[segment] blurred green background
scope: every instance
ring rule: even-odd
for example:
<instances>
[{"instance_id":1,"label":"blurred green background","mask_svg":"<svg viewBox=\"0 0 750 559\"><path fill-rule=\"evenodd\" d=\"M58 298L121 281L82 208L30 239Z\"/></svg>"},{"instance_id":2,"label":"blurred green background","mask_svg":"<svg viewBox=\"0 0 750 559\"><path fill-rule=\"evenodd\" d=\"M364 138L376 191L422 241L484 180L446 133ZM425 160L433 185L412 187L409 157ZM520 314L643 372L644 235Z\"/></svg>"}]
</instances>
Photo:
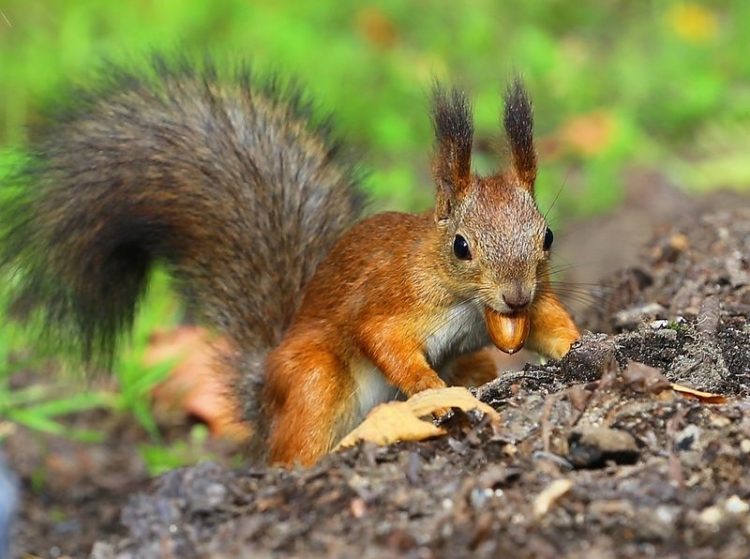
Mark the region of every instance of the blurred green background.
<instances>
[{"instance_id":1,"label":"blurred green background","mask_svg":"<svg viewBox=\"0 0 750 559\"><path fill-rule=\"evenodd\" d=\"M535 105L537 138L541 166L537 189L543 211L559 196L551 215L558 222L611 209L622 196L622 179L627 168L639 167L657 171L685 189L750 188L750 78L750 2L739 0L696 2L611 0L502 2L486 0L462 1L388 0L365 2L318 1L180 0L63 1L4 0L0 5L0 171L24 145L26 124L70 82L86 84L104 58L131 62L150 50L209 50L221 59L250 60L255 66L297 76L323 108L335 113L338 127L364 155L368 186L379 208L420 209L431 203L429 156L432 141L427 109L428 90L434 77L465 88L474 101L477 133L476 168L486 171L498 165L497 145L500 92L514 71L523 74ZM147 411L149 388L165 371L137 367L152 327L178 317L160 280L153 290L135 337L135 348L119 365L123 387L134 377L141 384L125 389L116 407L132 411L150 433L157 429ZM19 412L7 387L15 365L0 369L0 419ZM23 335L6 324L0 337L0 358L25 346ZM45 409L45 421L62 411L79 409L75 403ZM23 401L26 425L31 423L28 404L45 400L30 397ZM55 423L37 421L36 426L51 431Z\"/></svg>"},{"instance_id":2,"label":"blurred green background","mask_svg":"<svg viewBox=\"0 0 750 559\"><path fill-rule=\"evenodd\" d=\"M429 204L431 193L427 163L431 134L426 107L431 80L435 77L463 86L474 99L480 148L498 136L499 93L514 70L523 74L534 99L542 164L539 186L542 208L564 187L555 210L564 217L605 210L618 200L622 166L645 165L661 169L689 189L750 185L750 164L744 154L750 130L750 3L741 0L708 2L558 1L501 2L485 0L445 2L386 0L376 2L207 0L46 1L4 0L0 20L0 147L24 140L24 124L33 121L35 110L54 97L62 82L86 83L103 57L131 61L147 50L208 50L228 59L250 59L256 66L298 76L324 108L334 111L341 129L365 154L365 165L372 171L367 185L383 207L418 208ZM475 165L484 170L497 163L490 150L482 151Z\"/></svg>"}]
</instances>

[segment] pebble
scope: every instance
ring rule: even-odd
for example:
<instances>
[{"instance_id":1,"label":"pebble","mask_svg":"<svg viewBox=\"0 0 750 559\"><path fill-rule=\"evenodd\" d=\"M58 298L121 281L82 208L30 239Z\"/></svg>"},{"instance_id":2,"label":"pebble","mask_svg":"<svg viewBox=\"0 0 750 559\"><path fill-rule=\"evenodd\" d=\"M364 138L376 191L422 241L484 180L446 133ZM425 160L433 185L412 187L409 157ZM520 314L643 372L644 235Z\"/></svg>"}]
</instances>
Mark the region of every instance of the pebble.
<instances>
[{"instance_id":1,"label":"pebble","mask_svg":"<svg viewBox=\"0 0 750 559\"><path fill-rule=\"evenodd\" d=\"M732 495L734 496L729 497L724 504L725 509L732 514L740 514L748 512L750 509L750 505L745 501L736 495Z\"/></svg>"},{"instance_id":2,"label":"pebble","mask_svg":"<svg viewBox=\"0 0 750 559\"><path fill-rule=\"evenodd\" d=\"M576 468L592 468L603 467L609 461L621 464L632 464L636 462L639 456L639 451L635 438L629 433L623 430L605 427L583 426L577 428L571 432L568 438L568 459Z\"/></svg>"}]
</instances>

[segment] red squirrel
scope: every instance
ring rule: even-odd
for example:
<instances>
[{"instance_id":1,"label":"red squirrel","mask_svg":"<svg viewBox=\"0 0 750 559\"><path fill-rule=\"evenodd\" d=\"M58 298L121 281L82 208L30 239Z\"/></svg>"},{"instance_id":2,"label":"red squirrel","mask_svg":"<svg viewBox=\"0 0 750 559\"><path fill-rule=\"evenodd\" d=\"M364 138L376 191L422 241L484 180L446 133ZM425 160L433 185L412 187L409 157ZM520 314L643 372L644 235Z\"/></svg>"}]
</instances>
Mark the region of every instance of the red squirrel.
<instances>
[{"instance_id":1,"label":"red squirrel","mask_svg":"<svg viewBox=\"0 0 750 559\"><path fill-rule=\"evenodd\" d=\"M110 70L99 85L73 94L33 130L28 161L12 176L0 209L0 268L15 273L8 285L30 314L36 308L53 340L77 345L88 362L110 364L121 333L128 331L153 264L162 263L173 276L188 305L200 320L228 336L234 348L221 365L232 371L234 397L255 432L255 453L272 464L312 464L327 452L379 402L446 385L467 366L480 366L487 356L464 357L493 343L507 352L524 346L552 359L562 358L580 333L550 287L548 264L553 235L535 202L536 157L532 135L532 108L520 80L507 88L503 121L511 156L506 170L482 178L471 170L473 127L470 105L463 93L435 86L431 105L436 141L432 170L436 192L434 209L420 214L387 212L360 219L364 201L356 164L330 132L327 120L316 120L303 96L277 81L261 80L243 70L227 76L208 63L168 62L155 56L149 71Z\"/></svg>"}]
</instances>

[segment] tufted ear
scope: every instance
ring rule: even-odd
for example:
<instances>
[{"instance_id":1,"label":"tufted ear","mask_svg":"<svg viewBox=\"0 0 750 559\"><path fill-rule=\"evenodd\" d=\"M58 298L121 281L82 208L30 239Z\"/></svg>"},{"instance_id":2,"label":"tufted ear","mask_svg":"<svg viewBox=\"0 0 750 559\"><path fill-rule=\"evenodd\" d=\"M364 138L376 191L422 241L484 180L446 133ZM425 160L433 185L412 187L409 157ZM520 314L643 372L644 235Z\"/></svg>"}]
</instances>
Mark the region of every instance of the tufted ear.
<instances>
[{"instance_id":1,"label":"tufted ear","mask_svg":"<svg viewBox=\"0 0 750 559\"><path fill-rule=\"evenodd\" d=\"M473 137L473 123L470 104L463 93L455 89L447 91L437 83L433 89L433 105L432 114L437 146L433 161L433 175L437 186L436 203L436 216L438 220L446 219L450 214L453 206L460 201L469 189L471 184L471 153Z\"/></svg>"},{"instance_id":2,"label":"tufted ear","mask_svg":"<svg viewBox=\"0 0 750 559\"><path fill-rule=\"evenodd\" d=\"M509 86L506 92L504 100L504 127L511 150L513 170L521 185L533 193L536 174L536 155L533 140L533 113L530 101L527 93L520 78L516 77Z\"/></svg>"}]
</instances>

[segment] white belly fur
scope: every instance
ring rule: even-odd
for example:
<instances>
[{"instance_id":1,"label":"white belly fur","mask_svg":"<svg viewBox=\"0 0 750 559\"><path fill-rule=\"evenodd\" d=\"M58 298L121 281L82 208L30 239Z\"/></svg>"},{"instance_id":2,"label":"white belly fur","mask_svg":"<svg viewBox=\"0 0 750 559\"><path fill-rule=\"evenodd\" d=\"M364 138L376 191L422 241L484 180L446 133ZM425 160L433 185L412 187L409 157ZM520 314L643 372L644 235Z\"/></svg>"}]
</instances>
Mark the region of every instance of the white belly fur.
<instances>
[{"instance_id":1,"label":"white belly fur","mask_svg":"<svg viewBox=\"0 0 750 559\"><path fill-rule=\"evenodd\" d=\"M381 403L395 399L399 393L398 389L387 382L383 374L370 360L364 358L351 365L356 384L356 396L358 403L353 420L353 426L358 425L372 408Z\"/></svg>"},{"instance_id":2,"label":"white belly fur","mask_svg":"<svg viewBox=\"0 0 750 559\"><path fill-rule=\"evenodd\" d=\"M434 369L440 372L443 366L458 356L475 351L490 344L490 340L486 327L481 307L475 303L467 302L449 308L440 318L437 324L441 324L427 340L424 349L428 361Z\"/></svg>"},{"instance_id":3,"label":"white belly fur","mask_svg":"<svg viewBox=\"0 0 750 559\"><path fill-rule=\"evenodd\" d=\"M447 310L436 322L441 325L428 339L424 347L427 360L435 370L441 373L444 365L455 357L478 349L490 343L481 310L478 306L472 303L463 303ZM351 364L351 368L356 384L356 396L358 403L351 428L359 424L371 409L381 403L395 399L399 394L398 389L387 382L381 371L368 359L363 358Z\"/></svg>"}]
</instances>

